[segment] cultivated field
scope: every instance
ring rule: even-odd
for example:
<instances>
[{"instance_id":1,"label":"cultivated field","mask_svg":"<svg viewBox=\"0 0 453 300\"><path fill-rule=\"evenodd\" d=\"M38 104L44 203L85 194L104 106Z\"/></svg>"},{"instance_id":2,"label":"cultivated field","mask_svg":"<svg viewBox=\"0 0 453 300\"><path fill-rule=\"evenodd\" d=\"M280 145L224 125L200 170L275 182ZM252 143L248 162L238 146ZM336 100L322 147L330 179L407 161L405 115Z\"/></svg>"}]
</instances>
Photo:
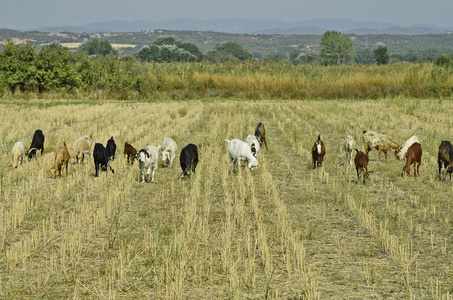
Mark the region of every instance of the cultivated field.
<instances>
[{"instance_id":1,"label":"cultivated field","mask_svg":"<svg viewBox=\"0 0 453 300\"><path fill-rule=\"evenodd\" d=\"M395 99L376 101L196 101L166 103L102 102L55 102L37 101L0 103L0 298L119 298L132 299L181 298L198 299L219 298L350 299L453 299L453 181L437 177L437 152L441 140L453 140L453 101ZM355 169L345 164L346 159L341 147L347 132L354 136L359 149L363 149L361 135L364 129L385 133L401 144L413 134L419 135L424 153L419 178L401 176L402 161L396 161L392 151L387 162L377 160L377 153L371 153L369 168L374 171L366 185L356 183ZM172 168L159 167L154 183L139 183L137 162L131 167L121 155L125 141L138 148L161 143L164 135L171 136L181 149L190 142L198 145L201 155L196 175L188 180L180 180L179 153ZM92 156L81 165L70 164L68 176L51 180L49 170L53 163L56 149L65 141L69 145L81 134L91 134L95 141L105 144L112 135L117 143L117 158L112 164L115 171L95 178ZM252 133L258 121L265 124L269 149L261 150L258 170L252 174L243 166L237 174L230 172L225 138L244 138ZM25 138L25 147L29 146L34 131L40 128L46 137L44 155L13 170L9 166L11 149L15 141ZM325 143L327 153L322 169L313 170L310 150L319 132Z\"/></svg>"}]
</instances>

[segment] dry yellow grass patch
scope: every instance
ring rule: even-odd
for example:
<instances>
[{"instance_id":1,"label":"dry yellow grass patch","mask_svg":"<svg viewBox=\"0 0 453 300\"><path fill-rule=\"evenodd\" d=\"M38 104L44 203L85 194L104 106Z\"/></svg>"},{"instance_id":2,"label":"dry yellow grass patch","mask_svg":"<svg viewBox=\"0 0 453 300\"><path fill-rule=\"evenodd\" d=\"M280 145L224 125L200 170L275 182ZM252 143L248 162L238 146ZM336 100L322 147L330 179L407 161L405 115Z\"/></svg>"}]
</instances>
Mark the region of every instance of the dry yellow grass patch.
<instances>
[{"instance_id":1,"label":"dry yellow grass patch","mask_svg":"<svg viewBox=\"0 0 453 300\"><path fill-rule=\"evenodd\" d=\"M133 44L116 44L114 43L110 45L115 49L128 48L134 48L137 46ZM72 49L77 48L82 44L80 43L60 43L61 46L66 47Z\"/></svg>"},{"instance_id":2,"label":"dry yellow grass patch","mask_svg":"<svg viewBox=\"0 0 453 300\"><path fill-rule=\"evenodd\" d=\"M452 102L398 100L375 101L248 101L143 103L137 102L64 102L55 106L49 101L0 103L0 166L0 298L223 298L275 298L308 299L382 298L451 299L453 271L453 245L452 181L437 178L437 150L441 140L450 139ZM377 161L377 154L372 152L369 168L375 171L366 185L356 184L356 170L348 165L341 146L347 132L355 137L358 147L362 148L361 134L364 129L384 132L401 144L413 134L419 135L424 153L419 178L401 176L402 162L389 155L389 161ZM131 167L122 156L124 143L129 142L139 150L145 146L161 144L164 135L172 137L181 149L190 142L199 146L200 160L195 176L187 180L180 180L179 151L172 169L160 165L156 172L155 183L140 183L137 162ZM105 144L112 135L117 143L117 159L111 163L116 173L103 173L96 179L92 156L81 165L69 165L69 175L52 180L48 171L52 165L56 150L65 140L68 145L81 134L91 134L95 141ZM261 148L259 169L253 173L243 166L235 175L229 167L225 138L244 138L253 132L258 121L265 124L269 149ZM24 138L28 148L34 131L39 128L45 135L45 153L13 170L7 167L13 142ZM310 150L319 132L328 150L322 168L313 171Z\"/></svg>"}]
</instances>

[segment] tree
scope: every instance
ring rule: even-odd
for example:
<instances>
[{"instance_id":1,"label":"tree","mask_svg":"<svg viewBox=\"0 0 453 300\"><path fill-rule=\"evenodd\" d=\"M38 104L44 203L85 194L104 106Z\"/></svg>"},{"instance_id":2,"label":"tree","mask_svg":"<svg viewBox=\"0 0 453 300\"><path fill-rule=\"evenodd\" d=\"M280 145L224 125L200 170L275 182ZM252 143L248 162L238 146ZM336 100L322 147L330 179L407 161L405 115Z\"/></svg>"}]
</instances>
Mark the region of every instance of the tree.
<instances>
[{"instance_id":1,"label":"tree","mask_svg":"<svg viewBox=\"0 0 453 300\"><path fill-rule=\"evenodd\" d=\"M0 53L0 76L3 77L0 81L5 83L13 94L18 89L21 91L36 91L38 83L37 80L36 55L35 50L31 43L21 44L16 44L10 41L5 43L3 52Z\"/></svg>"},{"instance_id":2,"label":"tree","mask_svg":"<svg viewBox=\"0 0 453 300\"><path fill-rule=\"evenodd\" d=\"M75 66L75 62L69 49L58 44L52 44L48 45L44 45L39 52L37 56L36 67L37 65L37 79L39 92L46 91L57 88L62 88L69 90L79 86L81 81Z\"/></svg>"},{"instance_id":3,"label":"tree","mask_svg":"<svg viewBox=\"0 0 453 300\"><path fill-rule=\"evenodd\" d=\"M227 61L232 61L241 62L253 58L253 55L249 52L243 47L233 42L225 42L221 43L217 43L214 47L213 50L209 51L206 55L207 58L212 61L218 61L222 62Z\"/></svg>"},{"instance_id":4,"label":"tree","mask_svg":"<svg viewBox=\"0 0 453 300\"><path fill-rule=\"evenodd\" d=\"M164 36L157 39L151 44L142 48L136 55L135 57L139 60L143 62L148 62L152 61L157 62L170 62L175 61L179 62L186 61L192 62L197 61L201 61L203 57L202 53L199 49L197 45L190 43L183 43L173 38L174 37Z\"/></svg>"},{"instance_id":5,"label":"tree","mask_svg":"<svg viewBox=\"0 0 453 300\"><path fill-rule=\"evenodd\" d=\"M268 56L263 60L266 62L278 62L283 61L288 59L287 55L284 53L280 52L276 52Z\"/></svg>"},{"instance_id":6,"label":"tree","mask_svg":"<svg viewBox=\"0 0 453 300\"><path fill-rule=\"evenodd\" d=\"M446 55L439 55L435 61L435 63L438 67L442 67L446 69L452 67L452 61L451 57L450 57Z\"/></svg>"},{"instance_id":7,"label":"tree","mask_svg":"<svg viewBox=\"0 0 453 300\"><path fill-rule=\"evenodd\" d=\"M293 57L291 60L294 65L303 64L318 64L319 60L319 57L317 53L310 51L302 51L298 50L300 51L295 51L291 53L291 57Z\"/></svg>"},{"instance_id":8,"label":"tree","mask_svg":"<svg viewBox=\"0 0 453 300\"><path fill-rule=\"evenodd\" d=\"M389 56L388 52L387 47L383 46L379 46L379 47L373 50L374 56L375 59L378 65L388 64L389 60Z\"/></svg>"},{"instance_id":9,"label":"tree","mask_svg":"<svg viewBox=\"0 0 453 300\"><path fill-rule=\"evenodd\" d=\"M374 64L376 61L373 50L369 48L365 48L363 49L359 49L355 51L355 63L358 64Z\"/></svg>"},{"instance_id":10,"label":"tree","mask_svg":"<svg viewBox=\"0 0 453 300\"><path fill-rule=\"evenodd\" d=\"M93 40L82 43L79 47L79 51L81 51L85 53L90 56L101 56L112 55L116 56L118 54L116 50L111 46L109 42L105 40L93 39Z\"/></svg>"},{"instance_id":11,"label":"tree","mask_svg":"<svg viewBox=\"0 0 453 300\"><path fill-rule=\"evenodd\" d=\"M353 62L354 55L354 51L353 44L352 40L346 35L336 31L326 31L321 38L321 42L320 44L322 48L320 53L320 57L323 65L336 65L349 64Z\"/></svg>"}]
</instances>

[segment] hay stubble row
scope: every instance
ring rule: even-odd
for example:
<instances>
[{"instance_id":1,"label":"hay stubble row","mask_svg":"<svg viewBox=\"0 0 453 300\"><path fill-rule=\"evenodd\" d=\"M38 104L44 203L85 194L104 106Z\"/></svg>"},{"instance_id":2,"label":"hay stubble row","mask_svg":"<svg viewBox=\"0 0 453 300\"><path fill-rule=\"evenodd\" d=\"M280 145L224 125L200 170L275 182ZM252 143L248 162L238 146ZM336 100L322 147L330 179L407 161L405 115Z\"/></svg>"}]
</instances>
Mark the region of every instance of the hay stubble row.
<instances>
[{"instance_id":1,"label":"hay stubble row","mask_svg":"<svg viewBox=\"0 0 453 300\"><path fill-rule=\"evenodd\" d=\"M450 102L384 100L380 101L320 101L202 102L154 103L108 102L91 105L81 103L52 106L2 104L1 144L0 257L0 293L1 297L88 298L322 298L429 298L450 299L453 292L453 259L451 249L453 243L452 182L436 179L437 149L441 140L451 138ZM137 148L161 143L164 134L173 138L180 148L189 143L197 144L201 153L196 175L189 180L178 180L181 171L177 163L171 168L158 168L154 183L139 183L137 163L130 167L119 152L113 164L115 172L95 178L91 156L83 165L69 165L69 176L52 180L48 171L53 162L54 152L65 140L68 144L80 134L92 134L95 141L105 143L110 136L115 137L120 153L126 140ZM389 162L377 161L376 153L371 154L370 168L375 171L366 185L356 184L355 169L344 164L346 157L339 149L347 131L352 134L361 148L360 134L365 128L385 132L401 143L413 134L419 135L424 152L419 178L401 177L402 162L389 155ZM236 175L230 171L224 138L245 138L259 122L265 123L270 148L260 153L260 166L254 174L242 167ZM46 134L46 154L13 170L7 168L10 150L15 141L25 137L27 144L38 127ZM326 144L327 153L322 169L313 170L309 151L319 132Z\"/></svg>"}]
</instances>

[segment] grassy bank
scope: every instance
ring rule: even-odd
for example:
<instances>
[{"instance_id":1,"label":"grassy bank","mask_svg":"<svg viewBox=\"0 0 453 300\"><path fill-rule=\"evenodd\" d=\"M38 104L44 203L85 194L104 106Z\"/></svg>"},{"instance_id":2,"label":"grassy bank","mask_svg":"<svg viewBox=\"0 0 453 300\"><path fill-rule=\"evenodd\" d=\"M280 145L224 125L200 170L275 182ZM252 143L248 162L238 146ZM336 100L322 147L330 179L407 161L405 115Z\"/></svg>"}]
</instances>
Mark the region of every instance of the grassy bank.
<instances>
[{"instance_id":1,"label":"grassy bank","mask_svg":"<svg viewBox=\"0 0 453 300\"><path fill-rule=\"evenodd\" d=\"M423 99L451 97L453 89L453 73L450 68L439 67L432 64L396 64L381 66L372 65L336 66L329 67L305 65L294 65L283 62L268 63L253 61L248 61L241 64L177 63L162 64L152 63L141 64L130 61L120 61L110 58L76 62L71 84L50 89L39 93L35 90L25 90L16 89L12 91L0 83L0 96L4 99L36 99L40 98L55 99L67 98L132 100L137 99L180 99L226 98L253 99L374 99L407 97Z\"/></svg>"}]
</instances>

